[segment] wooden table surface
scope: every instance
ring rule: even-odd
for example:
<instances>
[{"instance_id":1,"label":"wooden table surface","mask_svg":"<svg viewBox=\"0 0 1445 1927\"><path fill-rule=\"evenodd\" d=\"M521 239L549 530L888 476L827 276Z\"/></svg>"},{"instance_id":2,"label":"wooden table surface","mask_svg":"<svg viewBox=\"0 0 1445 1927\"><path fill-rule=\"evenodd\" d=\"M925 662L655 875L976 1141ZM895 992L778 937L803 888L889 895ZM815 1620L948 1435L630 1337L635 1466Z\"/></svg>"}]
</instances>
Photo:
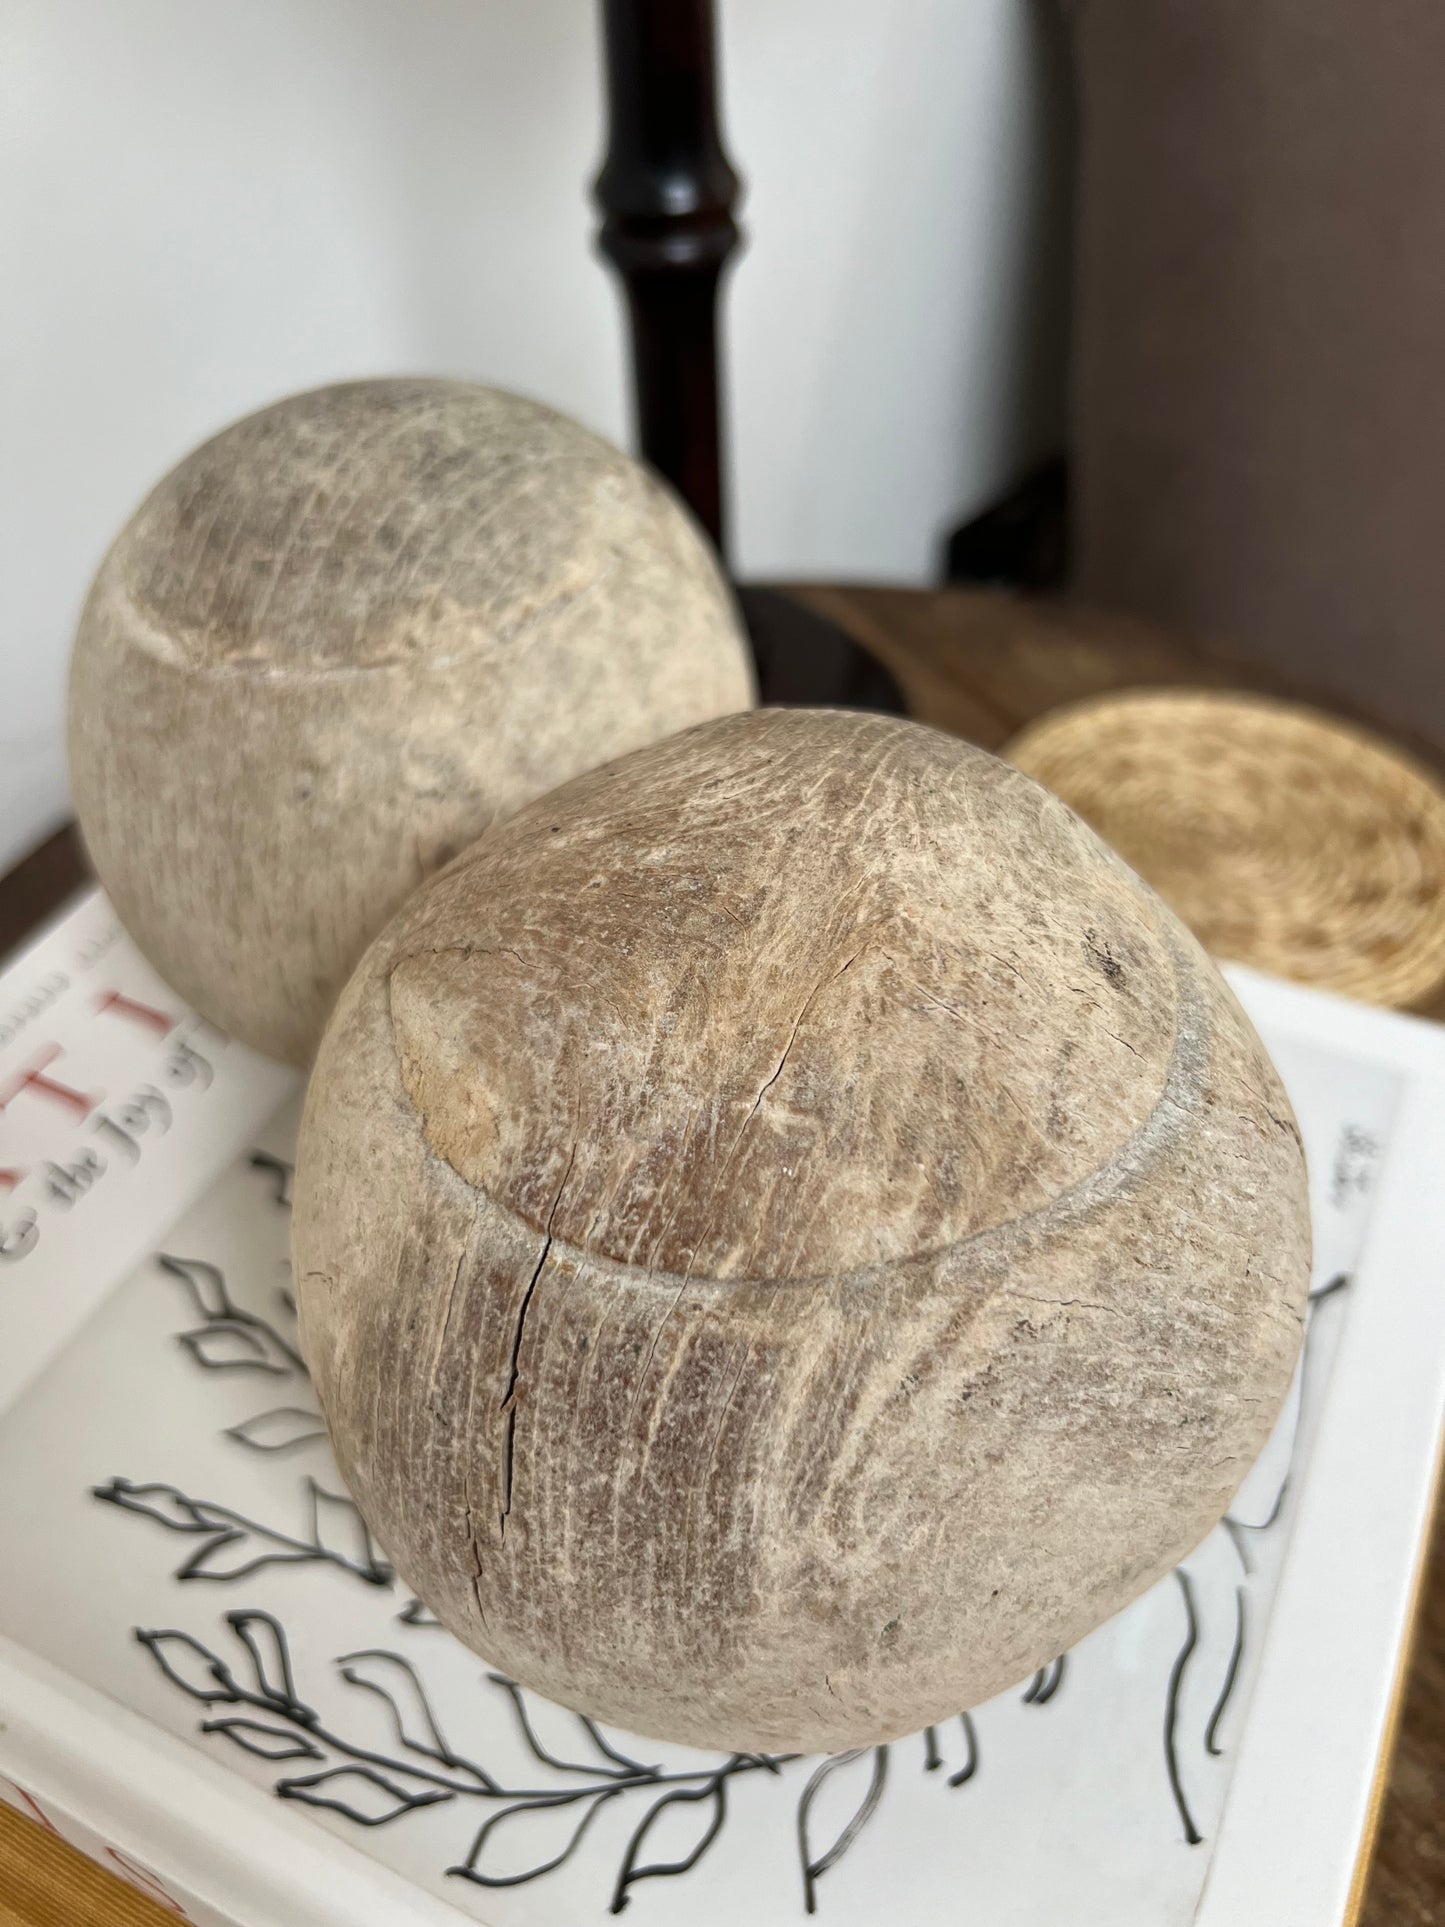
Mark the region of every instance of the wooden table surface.
<instances>
[{"instance_id":1,"label":"wooden table surface","mask_svg":"<svg viewBox=\"0 0 1445 1927\"><path fill-rule=\"evenodd\" d=\"M1002 594L792 585L788 594L843 626L890 667L904 689L913 716L997 749L1024 723L1064 702L1122 687L1173 685L1239 686L1298 697L1305 692L1259 670L1184 644L1146 625L1025 601ZM1403 1678L1394 1748L1382 1778L1373 1856L1360 1896L1358 1927L1445 1927L1445 1517L1439 1513L1422 1581L1413 1648ZM0 1927L161 1927L176 1917L125 1889L0 1804ZM74 829L61 830L0 883L0 957L87 878ZM1406 741L1415 755L1445 773L1445 759L1428 743ZM1445 1019L1445 1000L1424 1013ZM1344 703L1323 705L1359 719Z\"/></svg>"}]
</instances>

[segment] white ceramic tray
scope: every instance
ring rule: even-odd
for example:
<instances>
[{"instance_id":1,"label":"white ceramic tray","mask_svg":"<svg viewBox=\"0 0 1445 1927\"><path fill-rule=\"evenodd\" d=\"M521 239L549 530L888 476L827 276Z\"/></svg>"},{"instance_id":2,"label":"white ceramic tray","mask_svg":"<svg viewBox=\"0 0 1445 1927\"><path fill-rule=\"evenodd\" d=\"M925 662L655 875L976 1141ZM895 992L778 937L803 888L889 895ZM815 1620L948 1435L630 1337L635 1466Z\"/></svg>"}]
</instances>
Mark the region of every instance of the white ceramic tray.
<instances>
[{"instance_id":1,"label":"white ceramic tray","mask_svg":"<svg viewBox=\"0 0 1445 1927\"><path fill-rule=\"evenodd\" d=\"M845 1927L891 1919L1082 1927L1323 1927L1347 1915L1406 1632L1445 1398L1445 1032L1235 972L1234 980L1290 1086L1310 1155L1318 1252L1305 1360L1288 1412L1225 1522L1172 1576L1030 1682L925 1734L832 1761L701 1755L593 1726L508 1685L437 1629L394 1580L339 1483L299 1358L287 1286L288 1187L297 1080L201 1026L147 968L92 894L0 979L0 1792L200 1923L287 1927L486 1921L501 1927L583 1927L617 1913L698 1927L820 1919Z\"/></svg>"}]
</instances>

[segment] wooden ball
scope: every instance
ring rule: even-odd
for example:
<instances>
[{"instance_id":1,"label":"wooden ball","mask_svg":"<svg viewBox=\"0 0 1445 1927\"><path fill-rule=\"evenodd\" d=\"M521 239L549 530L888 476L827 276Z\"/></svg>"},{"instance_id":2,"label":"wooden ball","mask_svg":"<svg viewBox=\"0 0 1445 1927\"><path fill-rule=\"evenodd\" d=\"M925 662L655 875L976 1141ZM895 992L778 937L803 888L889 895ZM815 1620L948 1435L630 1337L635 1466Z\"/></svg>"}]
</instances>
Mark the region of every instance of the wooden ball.
<instances>
[{"instance_id":1,"label":"wooden ball","mask_svg":"<svg viewBox=\"0 0 1445 1927\"><path fill-rule=\"evenodd\" d=\"M235 424L187 457L149 496L105 558L82 615L71 668L69 735L73 795L92 862L132 938L188 1002L223 1029L284 1060L309 1063L328 1010L366 945L417 884L500 816L584 770L699 721L752 703L750 656L716 562L688 516L654 475L575 423L529 400L460 382L408 379L351 383L293 397Z\"/></svg>"},{"instance_id":2,"label":"wooden ball","mask_svg":"<svg viewBox=\"0 0 1445 1927\"><path fill-rule=\"evenodd\" d=\"M1280 1410L1301 1340L1310 1253L1299 1133L1268 1056L1209 959L1161 900L1055 797L993 756L913 724L858 714L767 710L708 724L586 776L515 815L424 887L370 950L327 1027L301 1126L294 1243L304 1346L346 1479L401 1574L451 1631L525 1685L628 1730L712 1748L830 1751L882 1741L981 1702L1069 1647L1186 1556L1222 1514Z\"/></svg>"}]
</instances>

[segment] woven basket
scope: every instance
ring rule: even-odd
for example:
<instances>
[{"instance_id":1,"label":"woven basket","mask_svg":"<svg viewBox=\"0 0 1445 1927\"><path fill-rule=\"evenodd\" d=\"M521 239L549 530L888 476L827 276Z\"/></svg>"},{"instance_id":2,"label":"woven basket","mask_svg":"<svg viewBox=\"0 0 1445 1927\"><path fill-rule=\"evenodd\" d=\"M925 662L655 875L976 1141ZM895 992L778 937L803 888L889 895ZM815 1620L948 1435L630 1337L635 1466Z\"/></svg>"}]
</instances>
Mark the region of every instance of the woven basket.
<instances>
[{"instance_id":1,"label":"woven basket","mask_svg":"<svg viewBox=\"0 0 1445 1927\"><path fill-rule=\"evenodd\" d=\"M1445 988L1445 791L1423 768L1375 736L1312 710L1267 699L1204 691L1140 690L1056 709L1017 735L1002 753L1065 799L1165 897L1213 953L1280 975L1382 1005L1422 1004Z\"/></svg>"}]
</instances>

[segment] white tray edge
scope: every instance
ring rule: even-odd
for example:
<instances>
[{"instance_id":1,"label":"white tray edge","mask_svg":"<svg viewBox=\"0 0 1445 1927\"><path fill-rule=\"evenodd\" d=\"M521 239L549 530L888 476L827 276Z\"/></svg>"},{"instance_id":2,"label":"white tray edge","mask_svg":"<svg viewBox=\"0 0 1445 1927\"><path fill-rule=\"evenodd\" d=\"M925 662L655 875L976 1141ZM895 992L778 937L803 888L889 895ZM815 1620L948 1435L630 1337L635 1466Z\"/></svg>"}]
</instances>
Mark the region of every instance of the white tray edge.
<instances>
[{"instance_id":1,"label":"white tray edge","mask_svg":"<svg viewBox=\"0 0 1445 1927\"><path fill-rule=\"evenodd\" d=\"M75 1819L240 1927L333 1927L340 1920L376 1927L452 1927L477 1920L399 1876L340 1836L325 1831L165 1731L0 1635L0 1770L44 1803Z\"/></svg>"},{"instance_id":2,"label":"white tray edge","mask_svg":"<svg viewBox=\"0 0 1445 1927\"><path fill-rule=\"evenodd\" d=\"M1256 1017L1317 1042L1357 1048L1400 1071L1404 1084L1402 1106L1352 1295L1372 1300L1373 1314L1341 1343L1262 1651L1260 1669L1196 1923L1198 1927L1278 1927L1346 1921L1357 1894L1394 1702L1430 1523L1445 1406L1445 1176L1445 1029L1416 1017L1375 1011L1234 968L1227 973ZM1336 1852L1282 1853L1280 1788L1288 1787L1295 1838L1338 1843ZM1369 1534L1370 1555L1342 1568L1337 1551L1342 1538ZM1379 1438L1379 1382L1393 1382L1388 1439ZM1356 1772L1340 1773L1341 1760L1356 1762ZM1375 1428L1363 1453L1366 1418Z\"/></svg>"}]
</instances>

